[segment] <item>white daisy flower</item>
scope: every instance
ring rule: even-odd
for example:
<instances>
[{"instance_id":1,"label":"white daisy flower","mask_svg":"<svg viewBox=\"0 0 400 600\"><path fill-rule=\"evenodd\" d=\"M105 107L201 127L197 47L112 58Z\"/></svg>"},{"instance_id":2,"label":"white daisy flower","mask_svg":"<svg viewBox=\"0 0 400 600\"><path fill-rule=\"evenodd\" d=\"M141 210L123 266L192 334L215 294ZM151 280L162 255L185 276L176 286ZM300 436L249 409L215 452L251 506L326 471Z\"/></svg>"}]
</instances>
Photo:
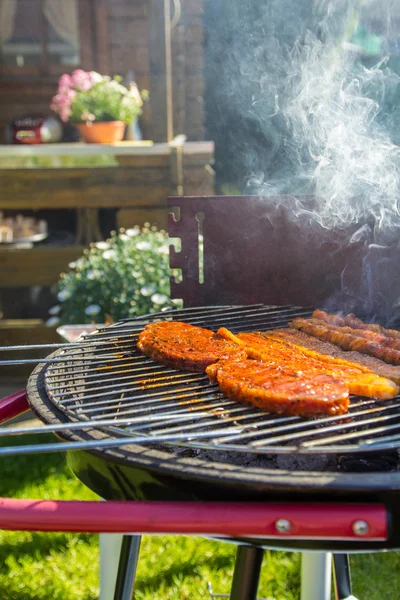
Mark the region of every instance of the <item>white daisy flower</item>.
<instances>
[{"instance_id":1,"label":"white daisy flower","mask_svg":"<svg viewBox=\"0 0 400 600\"><path fill-rule=\"evenodd\" d=\"M87 306L85 310L85 314L88 316L94 316L98 315L101 311L101 307L99 305L93 304L88 306Z\"/></svg>"},{"instance_id":2,"label":"white daisy flower","mask_svg":"<svg viewBox=\"0 0 400 600\"><path fill-rule=\"evenodd\" d=\"M111 250L106 250L102 255L104 259L108 260L110 259L114 259L117 257L117 253L115 250L109 249Z\"/></svg>"},{"instance_id":3,"label":"white daisy flower","mask_svg":"<svg viewBox=\"0 0 400 600\"><path fill-rule=\"evenodd\" d=\"M91 76L93 83L98 83L103 81L103 77L100 73L93 71L91 71Z\"/></svg>"},{"instance_id":4,"label":"white daisy flower","mask_svg":"<svg viewBox=\"0 0 400 600\"><path fill-rule=\"evenodd\" d=\"M71 297L71 292L67 290L62 290L58 293L57 298L60 302L63 302L67 300Z\"/></svg>"},{"instance_id":5,"label":"white daisy flower","mask_svg":"<svg viewBox=\"0 0 400 600\"><path fill-rule=\"evenodd\" d=\"M95 245L96 248L105 250L109 248L109 244L108 243L104 241L99 241L101 242L97 242Z\"/></svg>"},{"instance_id":6,"label":"white daisy flower","mask_svg":"<svg viewBox=\"0 0 400 600\"><path fill-rule=\"evenodd\" d=\"M148 285L144 285L140 290L141 295L147 297L152 295L153 293L154 295L155 290L154 286Z\"/></svg>"},{"instance_id":7,"label":"white daisy flower","mask_svg":"<svg viewBox=\"0 0 400 600\"><path fill-rule=\"evenodd\" d=\"M168 303L168 298L165 294L157 293L156 293L151 296L151 302L152 300L153 304L160 305L165 304L167 301Z\"/></svg>"},{"instance_id":8,"label":"white daisy flower","mask_svg":"<svg viewBox=\"0 0 400 600\"><path fill-rule=\"evenodd\" d=\"M50 315L58 315L60 312L62 307L60 305L56 305L52 307L48 311Z\"/></svg>"},{"instance_id":9,"label":"white daisy flower","mask_svg":"<svg viewBox=\"0 0 400 600\"><path fill-rule=\"evenodd\" d=\"M58 317L54 316L48 319L45 324L48 327L53 327L57 326L60 322L60 320Z\"/></svg>"},{"instance_id":10,"label":"white daisy flower","mask_svg":"<svg viewBox=\"0 0 400 600\"><path fill-rule=\"evenodd\" d=\"M134 237L140 234L140 229L139 227L135 227L126 230L126 235L130 237Z\"/></svg>"},{"instance_id":11,"label":"white daisy flower","mask_svg":"<svg viewBox=\"0 0 400 600\"><path fill-rule=\"evenodd\" d=\"M165 245L161 245L158 249L158 253L162 255L168 255L169 253L169 246L164 244Z\"/></svg>"},{"instance_id":12,"label":"white daisy flower","mask_svg":"<svg viewBox=\"0 0 400 600\"><path fill-rule=\"evenodd\" d=\"M72 262L68 264L68 267L71 269L75 269L77 265L77 262Z\"/></svg>"},{"instance_id":13,"label":"white daisy flower","mask_svg":"<svg viewBox=\"0 0 400 600\"><path fill-rule=\"evenodd\" d=\"M140 250L149 250L151 249L151 245L150 243L145 241L140 241L136 246L137 249Z\"/></svg>"}]
</instances>

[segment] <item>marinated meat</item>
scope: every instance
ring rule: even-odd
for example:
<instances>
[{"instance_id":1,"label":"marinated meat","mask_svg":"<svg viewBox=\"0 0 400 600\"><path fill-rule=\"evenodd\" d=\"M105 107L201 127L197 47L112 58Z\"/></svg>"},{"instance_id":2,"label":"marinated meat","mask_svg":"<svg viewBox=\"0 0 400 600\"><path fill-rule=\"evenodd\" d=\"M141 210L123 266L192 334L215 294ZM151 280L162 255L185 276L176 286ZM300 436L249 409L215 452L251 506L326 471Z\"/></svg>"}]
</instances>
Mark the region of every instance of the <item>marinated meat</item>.
<instances>
[{"instance_id":1,"label":"marinated meat","mask_svg":"<svg viewBox=\"0 0 400 600\"><path fill-rule=\"evenodd\" d=\"M318 319L312 319L296 318L290 324L291 327L298 329L308 334L333 343L345 350L354 350L361 353L370 355L390 364L400 365L400 351L359 335L345 331L346 328L332 325Z\"/></svg>"},{"instance_id":2,"label":"marinated meat","mask_svg":"<svg viewBox=\"0 0 400 600\"><path fill-rule=\"evenodd\" d=\"M312 317L323 320L334 325L344 326L348 326L354 329L366 330L380 334L382 334L386 337L396 338L396 339L400 340L400 331L391 329L384 328L378 324L366 324L352 313L342 316L331 314L319 309L314 311Z\"/></svg>"},{"instance_id":3,"label":"marinated meat","mask_svg":"<svg viewBox=\"0 0 400 600\"><path fill-rule=\"evenodd\" d=\"M371 371L367 372L356 365L330 363L321 359L315 351L312 357L303 352L301 348L282 343L282 341L271 338L259 332L241 333L235 335L225 328L221 328L217 332L223 337L236 342L247 351L249 358L262 361L272 367L278 368L280 367L292 369L296 374L301 372L305 375L318 374L324 374L329 375L344 382L350 393L368 397L372 397L380 399L391 399L399 392L398 386L391 380L380 376Z\"/></svg>"},{"instance_id":4,"label":"marinated meat","mask_svg":"<svg viewBox=\"0 0 400 600\"><path fill-rule=\"evenodd\" d=\"M373 345L390 352L400 352L393 348L385 347L366 337L358 336L342 331L340 327L318 319L294 319L293 324L302 327L261 332L244 332L235 335L226 328L220 328L216 334L210 330L179 322L159 322L150 324L139 334L138 348L146 355L172 368L206 373L211 381L218 383L221 392L231 399L250 404L278 414L308 417L323 415L340 415L348 411L349 393L381 399L392 398L399 393L400 367L389 365L375 358L352 350L344 352L335 345L304 333L297 329L313 327L315 331L332 334L336 340L348 336L363 340L357 346Z\"/></svg>"},{"instance_id":5,"label":"marinated meat","mask_svg":"<svg viewBox=\"0 0 400 600\"><path fill-rule=\"evenodd\" d=\"M145 355L166 365L176 369L200 372L204 372L207 366L222 359L242 359L248 357L245 349L239 347L235 343L227 341L220 336L207 329L180 322L169 321L148 324L139 336L137 346Z\"/></svg>"},{"instance_id":6,"label":"marinated meat","mask_svg":"<svg viewBox=\"0 0 400 600\"><path fill-rule=\"evenodd\" d=\"M396 337L386 334L385 331L392 331L381 328L381 331L370 330L367 325L365 328L358 328L343 324L344 325L334 323L335 315L330 315L321 311L314 311L311 321L316 323L317 322L322 325L325 323L327 327L332 328L335 330L364 338L385 346L399 350L400 350L400 337ZM347 323L353 322L351 318ZM315 315L320 315L320 317L313 316ZM343 317L342 321L346 321Z\"/></svg>"},{"instance_id":7,"label":"marinated meat","mask_svg":"<svg viewBox=\"0 0 400 600\"><path fill-rule=\"evenodd\" d=\"M278 329L276 330L264 332L263 336L269 339L275 339L300 349L306 356L315 357L322 361L340 365L347 365L355 367L366 373L374 373L382 377L390 379L399 385L400 381L400 367L388 364L371 356L354 351L344 351L332 343L313 337L295 329Z\"/></svg>"},{"instance_id":8,"label":"marinated meat","mask_svg":"<svg viewBox=\"0 0 400 600\"><path fill-rule=\"evenodd\" d=\"M229 398L246 404L250 404L281 415L295 415L305 417L324 415L339 415L347 412L349 403L349 396L347 387L343 382L328 375L311 373L306 375L284 367L272 367L261 361L248 359L240 361L221 361L208 367L206 371L211 381L217 382L222 393Z\"/></svg>"}]
</instances>

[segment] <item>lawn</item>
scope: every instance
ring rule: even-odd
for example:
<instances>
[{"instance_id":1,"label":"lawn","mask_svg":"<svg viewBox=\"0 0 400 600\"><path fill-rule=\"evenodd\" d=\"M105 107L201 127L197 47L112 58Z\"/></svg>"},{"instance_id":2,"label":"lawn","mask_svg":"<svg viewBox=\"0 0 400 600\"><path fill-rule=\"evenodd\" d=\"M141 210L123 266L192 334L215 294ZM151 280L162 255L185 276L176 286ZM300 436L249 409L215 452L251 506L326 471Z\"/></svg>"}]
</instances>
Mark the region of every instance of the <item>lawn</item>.
<instances>
[{"instance_id":1,"label":"lawn","mask_svg":"<svg viewBox=\"0 0 400 600\"><path fill-rule=\"evenodd\" d=\"M0 531L0 600L95 600L98 596L98 536L88 534L50 534ZM138 572L135 598L143 600L208 600L207 581L211 581L214 592L228 593L232 575L235 549L233 545L214 542L207 539L171 536L143 536ZM23 456L1 459L0 474L0 496L64 499L96 499L95 495L82 485L67 468L60 454L34 456ZM361 600L394 600L400 598L400 575L400 553L352 556L354 592ZM259 596L276 600L299 600L300 555L293 553L266 551Z\"/></svg>"}]
</instances>

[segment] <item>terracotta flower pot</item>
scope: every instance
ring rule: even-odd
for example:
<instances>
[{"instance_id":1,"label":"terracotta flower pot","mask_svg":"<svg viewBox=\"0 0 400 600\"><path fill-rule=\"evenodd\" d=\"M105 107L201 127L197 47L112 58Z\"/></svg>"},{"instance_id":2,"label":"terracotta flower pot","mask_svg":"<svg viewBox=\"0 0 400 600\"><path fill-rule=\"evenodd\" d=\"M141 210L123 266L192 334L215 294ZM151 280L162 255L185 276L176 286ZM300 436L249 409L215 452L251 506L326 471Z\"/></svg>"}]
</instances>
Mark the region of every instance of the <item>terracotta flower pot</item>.
<instances>
[{"instance_id":1,"label":"terracotta flower pot","mask_svg":"<svg viewBox=\"0 0 400 600\"><path fill-rule=\"evenodd\" d=\"M121 121L113 121L109 122L80 123L76 125L80 135L87 143L99 143L108 144L118 142L122 140L125 132L125 123Z\"/></svg>"}]
</instances>

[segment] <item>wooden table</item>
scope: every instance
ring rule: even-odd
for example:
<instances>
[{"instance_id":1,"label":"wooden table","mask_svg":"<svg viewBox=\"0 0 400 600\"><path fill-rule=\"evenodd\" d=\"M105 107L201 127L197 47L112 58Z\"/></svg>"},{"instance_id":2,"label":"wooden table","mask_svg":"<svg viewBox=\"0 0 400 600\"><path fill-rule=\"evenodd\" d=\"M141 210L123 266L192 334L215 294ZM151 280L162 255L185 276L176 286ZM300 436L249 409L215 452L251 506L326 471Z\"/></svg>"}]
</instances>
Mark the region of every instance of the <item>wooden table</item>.
<instances>
[{"instance_id":1,"label":"wooden table","mask_svg":"<svg viewBox=\"0 0 400 600\"><path fill-rule=\"evenodd\" d=\"M85 144L63 144L0 146L0 210L50 210L73 209L77 211L78 221L75 244L67 246L40 245L30 249L0 246L0 287L9 287L39 285L47 286L56 282L60 273L67 268L68 263L80 256L84 246L101 238L97 211L102 208L118 209L118 226L131 226L148 221L167 228L167 196L172 195L209 195L214 193L214 173L212 168L214 149L213 142L185 142L179 139L175 142L155 144L148 142L123 142L111 145ZM29 159L37 162L36 166L10 168L6 165L14 160ZM88 166L93 157L106 157L101 166ZM40 160L52 161L52 166L40 166ZM73 165L76 160L81 166L60 166L62 162Z\"/></svg>"}]
</instances>

